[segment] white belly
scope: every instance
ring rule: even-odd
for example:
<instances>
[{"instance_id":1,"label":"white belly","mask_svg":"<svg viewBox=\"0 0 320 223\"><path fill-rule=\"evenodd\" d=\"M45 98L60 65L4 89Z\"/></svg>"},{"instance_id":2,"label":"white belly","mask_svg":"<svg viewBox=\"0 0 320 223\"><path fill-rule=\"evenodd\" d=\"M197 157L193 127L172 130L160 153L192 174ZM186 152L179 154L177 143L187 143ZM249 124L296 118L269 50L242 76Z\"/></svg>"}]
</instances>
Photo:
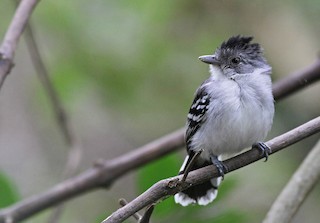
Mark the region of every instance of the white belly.
<instances>
[{"instance_id":1,"label":"white belly","mask_svg":"<svg viewBox=\"0 0 320 223\"><path fill-rule=\"evenodd\" d=\"M271 127L274 113L273 100L272 95L269 94L267 99L264 103L249 95L247 93L251 94L253 92L239 92L238 86L231 83L229 83L228 88L220 88L226 92L220 92L225 96L214 95L217 97L216 104L212 104L208 111L208 116L206 122L193 137L192 146L195 150L203 149L202 159L208 159L209 155L216 155L237 153L257 142L264 140Z\"/></svg>"}]
</instances>

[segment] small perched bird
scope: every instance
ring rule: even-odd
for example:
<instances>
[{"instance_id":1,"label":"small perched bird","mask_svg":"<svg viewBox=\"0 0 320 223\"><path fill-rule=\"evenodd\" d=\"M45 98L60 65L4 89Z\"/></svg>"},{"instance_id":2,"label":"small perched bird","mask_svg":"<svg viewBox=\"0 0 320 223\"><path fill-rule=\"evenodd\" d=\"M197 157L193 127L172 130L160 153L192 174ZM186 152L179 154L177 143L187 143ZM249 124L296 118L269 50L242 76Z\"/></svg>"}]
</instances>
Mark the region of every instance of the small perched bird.
<instances>
[{"instance_id":1,"label":"small perched bird","mask_svg":"<svg viewBox=\"0 0 320 223\"><path fill-rule=\"evenodd\" d=\"M253 37L235 36L224 42L216 50L213 55L200 56L199 59L203 62L209 64L210 77L202 83L195 93L195 97L191 106L187 117L186 142L186 146L188 154L181 168L179 173L184 175L183 180L185 180L189 171L194 170L212 164L218 168L221 177L212 179L202 184L193 186L175 195L175 202L185 206L192 204L206 205L214 200L217 195L217 190L226 170L224 165L220 160L220 155L237 153L250 146L260 148L267 158L270 149L262 142L271 128L274 114L274 101L272 93L271 68L263 55L263 50L258 43L251 43Z\"/></svg>"}]
</instances>

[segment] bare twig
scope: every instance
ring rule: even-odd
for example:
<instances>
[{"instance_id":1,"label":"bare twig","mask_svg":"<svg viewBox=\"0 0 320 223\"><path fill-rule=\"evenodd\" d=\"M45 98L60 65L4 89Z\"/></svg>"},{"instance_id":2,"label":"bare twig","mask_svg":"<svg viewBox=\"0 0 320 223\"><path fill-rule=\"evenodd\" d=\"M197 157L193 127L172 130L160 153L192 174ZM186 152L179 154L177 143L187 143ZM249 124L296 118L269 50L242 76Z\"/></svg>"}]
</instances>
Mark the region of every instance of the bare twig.
<instances>
[{"instance_id":1,"label":"bare twig","mask_svg":"<svg viewBox=\"0 0 320 223\"><path fill-rule=\"evenodd\" d=\"M44 192L26 199L15 204L0 211L0 223L3 223L7 219L13 219L15 222L31 216L47 208L55 205L96 188L110 185L119 177L141 166L176 150L184 145L184 130L180 129L173 133L167 135L131 152L109 161L101 161L94 167L75 177L69 179ZM273 87L275 99L281 98L287 92L276 89L281 86ZM308 85L298 85L295 89L295 91L299 90ZM291 80L290 75L285 80ZM318 73L320 76L320 67Z\"/></svg>"},{"instance_id":2,"label":"bare twig","mask_svg":"<svg viewBox=\"0 0 320 223\"><path fill-rule=\"evenodd\" d=\"M10 72L13 65L14 54L18 43L19 39L23 32L28 20L31 15L33 10L38 2L38 0L22 0L19 5L4 37L4 39L0 48L0 90L5 79Z\"/></svg>"},{"instance_id":3,"label":"bare twig","mask_svg":"<svg viewBox=\"0 0 320 223\"><path fill-rule=\"evenodd\" d=\"M150 223L150 218L154 209L155 204L153 204L149 206L146 210L143 216L141 215L137 212L132 215L137 221L139 223ZM120 198L119 200L119 204L123 207L129 203L123 198Z\"/></svg>"},{"instance_id":4,"label":"bare twig","mask_svg":"<svg viewBox=\"0 0 320 223\"><path fill-rule=\"evenodd\" d=\"M134 213L149 205L185 189L189 188L192 185L196 185L204 182L214 177L219 177L219 172L215 166L212 165L190 172L188 176L187 182L181 182L182 176L169 178L159 181L142 194L126 205L116 211L103 221L103 223L118 223L123 221L129 217ZM320 131L320 117L318 117L284 134L274 138L265 143L271 148L271 154L279 151L303 139ZM264 158L264 154L258 149L253 149L229 159L223 162L229 172L230 172L250 164Z\"/></svg>"},{"instance_id":5,"label":"bare twig","mask_svg":"<svg viewBox=\"0 0 320 223\"><path fill-rule=\"evenodd\" d=\"M183 135L183 131L182 129L158 139L135 150L112 160L108 161L100 161L93 167L79 175L65 181L42 193L33 196L7 208L0 210L0 223L4 223L6 219L13 219L14 222L24 219L40 211L53 206L71 198L97 188L106 187L110 186L117 178L143 165L169 153L177 149L184 144Z\"/></svg>"},{"instance_id":6,"label":"bare twig","mask_svg":"<svg viewBox=\"0 0 320 223\"><path fill-rule=\"evenodd\" d=\"M31 59L39 79L49 98L58 124L68 145L73 144L73 134L68 124L68 118L60 100L57 92L54 87L52 82L49 77L49 73L40 54L38 46L35 40L33 29L30 20L26 26L24 35L26 40Z\"/></svg>"},{"instance_id":7,"label":"bare twig","mask_svg":"<svg viewBox=\"0 0 320 223\"><path fill-rule=\"evenodd\" d=\"M300 71L298 71L283 79L277 82L273 85L273 92L274 96L278 99L281 99L295 92L299 89L307 85L309 85L315 82L320 79L320 59L317 59L317 61L311 65Z\"/></svg>"},{"instance_id":8,"label":"bare twig","mask_svg":"<svg viewBox=\"0 0 320 223\"><path fill-rule=\"evenodd\" d=\"M120 198L122 199L119 199L119 203L122 207L126 205L128 203L124 198ZM143 217L137 212L132 215L137 221L141 221L139 220Z\"/></svg>"},{"instance_id":9,"label":"bare twig","mask_svg":"<svg viewBox=\"0 0 320 223\"><path fill-rule=\"evenodd\" d=\"M49 77L49 73L40 54L38 46L35 39L31 23L31 21L29 21L26 26L25 31L25 37L30 55L40 81L47 94L53 110L55 115L56 121L61 131L69 150L66 166L62 175L63 179L74 175L75 174L80 162L82 154L82 150L79 141L74 133L71 129L68 117L66 112L61 102L50 78ZM63 205L61 204L54 210L50 217L49 222L51 223L55 223L61 214L63 209Z\"/></svg>"},{"instance_id":10,"label":"bare twig","mask_svg":"<svg viewBox=\"0 0 320 223\"><path fill-rule=\"evenodd\" d=\"M140 223L150 223L150 219L155 207L155 204L152 204L148 207L147 208L144 214L139 222Z\"/></svg>"},{"instance_id":11,"label":"bare twig","mask_svg":"<svg viewBox=\"0 0 320 223\"><path fill-rule=\"evenodd\" d=\"M320 179L320 139L315 147L311 151L297 170L292 177L273 204L266 217L262 223L271 223L276 222L287 223L291 222L292 219L299 208L307 196L314 186Z\"/></svg>"},{"instance_id":12,"label":"bare twig","mask_svg":"<svg viewBox=\"0 0 320 223\"><path fill-rule=\"evenodd\" d=\"M78 176L67 180L57 185L51 189L45 192L22 201L8 208L1 210L0 215L0 222L15 222L26 218L44 209L52 206L85 192L98 187L110 185L116 179L126 173L146 163L158 158L175 150L184 144L183 135L183 130L180 130L143 147L136 151L129 153L110 161L105 161L94 167L89 169ZM34 8L39 0L22 0L5 35L4 39L0 48L0 90L13 65L14 54L20 37ZM276 99L286 95L288 91L292 92L300 89L310 83L306 81L306 85L301 85L299 81L294 82L297 83L286 89L285 88L287 80L285 80L283 85L276 85L274 89L274 95ZM304 80L304 77L310 81L315 81L319 76L319 66L315 66L311 69L302 72L297 75ZM305 76L309 74L314 74L317 76ZM285 89L281 93L280 88ZM59 115L62 120L65 117ZM319 61L315 64L319 65Z\"/></svg>"},{"instance_id":13,"label":"bare twig","mask_svg":"<svg viewBox=\"0 0 320 223\"><path fill-rule=\"evenodd\" d=\"M39 79L44 89L47 94L52 106L57 123L61 131L69 150L66 166L62 175L63 179L65 179L75 174L80 162L82 154L82 150L80 144L70 126L68 117L55 89L51 80L49 77L49 73L46 67L42 58L37 44L35 38L32 26L30 19L25 25L25 37L30 57ZM50 223L55 223L61 214L62 213L63 205L59 205L53 212L49 220ZM18 6L20 1L16 0L16 6Z\"/></svg>"}]
</instances>

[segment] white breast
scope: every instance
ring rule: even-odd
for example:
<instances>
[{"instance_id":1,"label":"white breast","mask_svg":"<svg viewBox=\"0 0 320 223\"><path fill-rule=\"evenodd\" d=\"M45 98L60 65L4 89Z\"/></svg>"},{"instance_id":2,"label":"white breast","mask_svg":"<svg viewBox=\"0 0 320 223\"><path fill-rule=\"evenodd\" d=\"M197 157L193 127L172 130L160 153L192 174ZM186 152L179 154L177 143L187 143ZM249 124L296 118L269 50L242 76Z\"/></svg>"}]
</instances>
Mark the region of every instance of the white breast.
<instances>
[{"instance_id":1,"label":"white breast","mask_svg":"<svg viewBox=\"0 0 320 223\"><path fill-rule=\"evenodd\" d=\"M250 79L244 76L235 80L225 79L217 81L208 82L208 87L210 94L213 99L207 112L208 114L206 122L193 137L192 147L196 150L204 149L203 158L208 157L209 154L217 155L235 153L239 152L257 142L264 140L271 127L274 113L274 106L271 88L271 80L269 76L254 75L259 79L251 76Z\"/></svg>"}]
</instances>

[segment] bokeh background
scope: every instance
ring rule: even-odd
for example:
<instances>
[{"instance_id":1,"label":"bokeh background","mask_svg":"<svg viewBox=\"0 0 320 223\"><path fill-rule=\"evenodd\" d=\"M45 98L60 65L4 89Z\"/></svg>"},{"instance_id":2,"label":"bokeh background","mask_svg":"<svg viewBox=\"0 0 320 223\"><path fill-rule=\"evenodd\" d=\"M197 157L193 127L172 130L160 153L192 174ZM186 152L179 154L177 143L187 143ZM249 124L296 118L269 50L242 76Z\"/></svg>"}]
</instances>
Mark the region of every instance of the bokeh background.
<instances>
[{"instance_id":1,"label":"bokeh background","mask_svg":"<svg viewBox=\"0 0 320 223\"><path fill-rule=\"evenodd\" d=\"M235 34L251 35L264 47L266 56L273 68L273 80L276 81L295 71L303 68L314 62L318 56L320 47L320 2L316 0L253 1L181 0L172 1L140 0L131 1L119 0L68 1L60 0L47 0L39 3L32 18L37 43L55 86L68 113L73 130L80 139L83 149L82 159L78 172L88 169L98 158L111 159L183 126L196 88L208 75L208 67L196 58L201 55L211 53L225 39ZM45 190L62 180L62 174L67 159L68 149L54 119L54 115L45 92L40 83L31 62L25 42L21 40L16 55L15 66L0 92L0 203L2 207ZM170 198L158 205L153 216L153 222L216 222L223 223L260 222L274 200L318 138L318 134L270 157L268 163L258 162L227 175L221 187L217 201L206 207L180 207ZM131 200L158 180L176 174L185 154L184 149L120 178L109 190L98 190L69 201L59 222L99 222L119 207L118 199L122 197ZM319 101L320 87L319 82L277 103L274 125L268 139L276 136L319 115L320 105ZM292 222L310 223L319 221L320 187L316 186ZM3 37L14 12L14 0L0 0L0 36ZM51 211L45 211L25 222L46 222ZM136 222L130 218L127 222Z\"/></svg>"}]
</instances>

